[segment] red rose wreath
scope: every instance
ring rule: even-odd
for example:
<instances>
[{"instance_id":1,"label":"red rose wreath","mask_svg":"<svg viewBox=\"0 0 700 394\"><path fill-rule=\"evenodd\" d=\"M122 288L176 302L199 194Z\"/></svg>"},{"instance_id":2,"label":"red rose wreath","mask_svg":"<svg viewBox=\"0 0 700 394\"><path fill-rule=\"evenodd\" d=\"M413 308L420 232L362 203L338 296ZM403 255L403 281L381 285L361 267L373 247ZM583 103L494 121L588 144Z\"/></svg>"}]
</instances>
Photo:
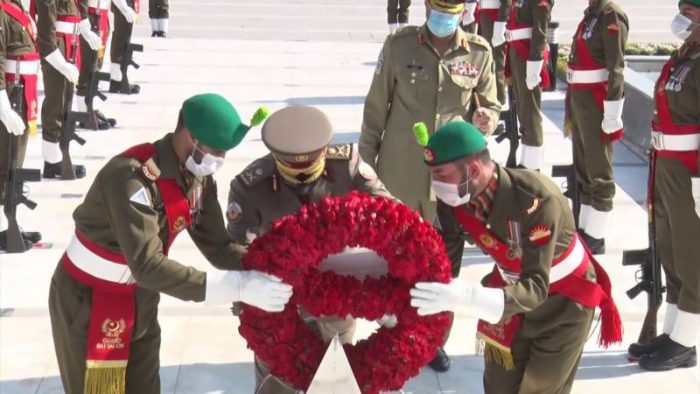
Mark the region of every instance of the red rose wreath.
<instances>
[{"instance_id":1,"label":"red rose wreath","mask_svg":"<svg viewBox=\"0 0 700 394\"><path fill-rule=\"evenodd\" d=\"M330 197L312 205L304 206L297 215L281 218L263 235L255 240L249 248L243 264L246 269L256 269L278 276L294 287L294 295L282 313L268 313L248 305L244 305L239 331L255 354L268 365L272 374L302 390L308 388L327 347L320 337L304 323L298 312L298 305L312 315L347 316L376 320L389 313L398 317L398 324L392 329L382 327L367 339L345 347L354 374L363 393L368 394L400 389L408 379L418 374L421 367L433 358L438 347L442 344L449 322L448 314L419 317L410 303L409 289L418 281L448 282L451 276L449 263L440 236L432 226L407 207L386 199L355 192L345 197ZM371 249L388 262L388 274L379 278L366 277L362 280L328 271L323 273L317 268L326 257L342 252L344 248L358 246Z\"/></svg>"}]
</instances>

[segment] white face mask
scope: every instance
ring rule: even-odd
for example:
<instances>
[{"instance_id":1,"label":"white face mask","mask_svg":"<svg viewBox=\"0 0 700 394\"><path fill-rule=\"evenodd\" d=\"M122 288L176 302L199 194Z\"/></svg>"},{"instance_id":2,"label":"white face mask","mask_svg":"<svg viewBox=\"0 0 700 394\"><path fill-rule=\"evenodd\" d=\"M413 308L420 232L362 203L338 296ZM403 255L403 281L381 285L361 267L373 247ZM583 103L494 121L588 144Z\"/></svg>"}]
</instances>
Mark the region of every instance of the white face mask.
<instances>
[{"instance_id":1,"label":"white face mask","mask_svg":"<svg viewBox=\"0 0 700 394\"><path fill-rule=\"evenodd\" d=\"M203 155L201 163L196 163L193 156L195 150L199 150L195 144L192 154L186 160L185 166L193 175L200 177L212 175L224 165L224 158L219 157L206 153L200 151Z\"/></svg>"},{"instance_id":2,"label":"white face mask","mask_svg":"<svg viewBox=\"0 0 700 394\"><path fill-rule=\"evenodd\" d=\"M468 191L464 196L460 196L459 187L462 185L455 184L451 184L432 180L431 183L437 197L442 201L448 205L455 207L460 206L465 204L469 201L471 196Z\"/></svg>"},{"instance_id":3,"label":"white face mask","mask_svg":"<svg viewBox=\"0 0 700 394\"><path fill-rule=\"evenodd\" d=\"M674 18L671 23L671 30L674 35L680 40L684 41L691 35L693 31L696 26L690 19L679 13Z\"/></svg>"}]
</instances>

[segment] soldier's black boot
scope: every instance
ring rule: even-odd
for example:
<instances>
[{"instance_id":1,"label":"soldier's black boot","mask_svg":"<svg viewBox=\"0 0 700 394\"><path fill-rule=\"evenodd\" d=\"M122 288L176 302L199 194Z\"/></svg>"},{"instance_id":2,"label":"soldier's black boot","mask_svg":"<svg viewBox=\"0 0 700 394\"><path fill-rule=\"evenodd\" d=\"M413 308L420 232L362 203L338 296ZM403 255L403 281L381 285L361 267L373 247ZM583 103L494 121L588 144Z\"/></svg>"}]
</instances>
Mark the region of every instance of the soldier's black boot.
<instances>
[{"instance_id":1,"label":"soldier's black boot","mask_svg":"<svg viewBox=\"0 0 700 394\"><path fill-rule=\"evenodd\" d=\"M42 174L43 178L50 179L61 179L61 162L53 164L44 161L44 168ZM74 165L73 167L77 180L86 176L86 168L82 165Z\"/></svg>"},{"instance_id":2,"label":"soldier's black boot","mask_svg":"<svg viewBox=\"0 0 700 394\"><path fill-rule=\"evenodd\" d=\"M447 372L449 369L451 364L451 360L442 347L440 347L437 351L435 358L429 362L429 366L436 372Z\"/></svg>"},{"instance_id":3,"label":"soldier's black boot","mask_svg":"<svg viewBox=\"0 0 700 394\"><path fill-rule=\"evenodd\" d=\"M107 118L101 111L97 110L94 110L95 114L100 125L105 123L110 126L107 128L115 127L117 123L116 119L112 118Z\"/></svg>"},{"instance_id":4,"label":"soldier's black boot","mask_svg":"<svg viewBox=\"0 0 700 394\"><path fill-rule=\"evenodd\" d=\"M644 356L652 354L652 353L671 342L669 335L664 333L655 337L648 341L643 343L634 343L629 346L628 349L629 356L634 359L638 359Z\"/></svg>"},{"instance_id":5,"label":"soldier's black boot","mask_svg":"<svg viewBox=\"0 0 700 394\"><path fill-rule=\"evenodd\" d=\"M112 93L118 93L116 94L122 93L121 86L122 86L122 82L120 81L110 80L110 85L109 92ZM136 94L140 93L140 86L136 84L128 84L128 92L124 93L126 94Z\"/></svg>"},{"instance_id":6,"label":"soldier's black boot","mask_svg":"<svg viewBox=\"0 0 700 394\"><path fill-rule=\"evenodd\" d=\"M589 235L583 231L578 231L581 237L593 255L598 255L605 254L606 250L605 243L605 238L594 238Z\"/></svg>"},{"instance_id":7,"label":"soldier's black boot","mask_svg":"<svg viewBox=\"0 0 700 394\"><path fill-rule=\"evenodd\" d=\"M697 364L696 355L696 347L686 347L670 339L669 343L649 355L643 356L639 361L639 366L643 369L650 371L667 371L679 368L684 368L693 367Z\"/></svg>"}]
</instances>

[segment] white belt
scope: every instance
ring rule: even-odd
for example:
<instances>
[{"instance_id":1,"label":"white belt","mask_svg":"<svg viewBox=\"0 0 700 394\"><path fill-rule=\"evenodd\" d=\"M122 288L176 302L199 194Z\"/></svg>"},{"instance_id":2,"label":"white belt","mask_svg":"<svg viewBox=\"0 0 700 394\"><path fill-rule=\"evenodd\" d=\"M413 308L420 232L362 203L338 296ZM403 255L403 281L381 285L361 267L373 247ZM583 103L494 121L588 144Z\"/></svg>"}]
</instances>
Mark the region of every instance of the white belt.
<instances>
[{"instance_id":1,"label":"white belt","mask_svg":"<svg viewBox=\"0 0 700 394\"><path fill-rule=\"evenodd\" d=\"M566 75L566 79L568 83L579 84L585 84L607 82L609 76L609 72L607 69L587 70L574 70L567 68Z\"/></svg>"},{"instance_id":2,"label":"white belt","mask_svg":"<svg viewBox=\"0 0 700 394\"><path fill-rule=\"evenodd\" d=\"M56 32L66 34L72 35L76 32L75 31L74 29L77 24L78 23L62 21L57 21L56 24Z\"/></svg>"},{"instance_id":3,"label":"white belt","mask_svg":"<svg viewBox=\"0 0 700 394\"><path fill-rule=\"evenodd\" d=\"M524 28L520 29L512 30L507 30L505 34L506 38L508 42L522 40L531 39L532 35L532 28Z\"/></svg>"},{"instance_id":4,"label":"white belt","mask_svg":"<svg viewBox=\"0 0 700 394\"><path fill-rule=\"evenodd\" d=\"M656 131L652 131L651 136L651 143L655 150L680 151L692 151L700 149L700 133L675 135L671 134L665 134Z\"/></svg>"},{"instance_id":5,"label":"white belt","mask_svg":"<svg viewBox=\"0 0 700 394\"><path fill-rule=\"evenodd\" d=\"M479 7L482 9L500 9L501 5L501 1L499 0L479 0Z\"/></svg>"},{"instance_id":6,"label":"white belt","mask_svg":"<svg viewBox=\"0 0 700 394\"><path fill-rule=\"evenodd\" d=\"M134 282L129 268L126 264L121 264L110 261L94 253L82 244L74 234L66 251L68 257L74 265L82 271L102 280L122 284L130 284Z\"/></svg>"},{"instance_id":7,"label":"white belt","mask_svg":"<svg viewBox=\"0 0 700 394\"><path fill-rule=\"evenodd\" d=\"M99 9L105 10L109 10L110 9L111 1L109 0L89 0L88 5L88 7L97 9L99 4Z\"/></svg>"},{"instance_id":8,"label":"white belt","mask_svg":"<svg viewBox=\"0 0 700 394\"><path fill-rule=\"evenodd\" d=\"M39 60L31 60L27 61L19 61L19 71L21 75L37 75L39 70L40 62ZM10 74L15 74L17 70L17 60L5 59L3 66L5 73Z\"/></svg>"},{"instance_id":9,"label":"white belt","mask_svg":"<svg viewBox=\"0 0 700 394\"><path fill-rule=\"evenodd\" d=\"M550 285L563 279L574 272L581 264L584 260L585 256L585 250L581 243L578 236L575 236L573 241L574 243L574 247L570 253L566 258L550 268L549 277L549 281ZM514 280L513 273L507 272L501 269L501 267L497 265L501 277L508 283L513 283Z\"/></svg>"}]
</instances>

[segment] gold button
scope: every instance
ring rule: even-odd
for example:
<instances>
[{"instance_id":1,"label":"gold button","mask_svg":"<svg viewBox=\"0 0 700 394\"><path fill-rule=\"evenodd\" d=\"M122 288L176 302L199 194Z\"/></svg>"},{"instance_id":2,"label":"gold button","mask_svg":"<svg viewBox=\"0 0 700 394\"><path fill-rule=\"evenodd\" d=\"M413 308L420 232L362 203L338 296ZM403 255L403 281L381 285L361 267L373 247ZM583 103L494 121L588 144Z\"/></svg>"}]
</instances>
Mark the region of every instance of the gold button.
<instances>
[{"instance_id":1,"label":"gold button","mask_svg":"<svg viewBox=\"0 0 700 394\"><path fill-rule=\"evenodd\" d=\"M414 78L413 80L412 78L410 81L411 84L414 84L415 82Z\"/></svg>"},{"instance_id":2,"label":"gold button","mask_svg":"<svg viewBox=\"0 0 700 394\"><path fill-rule=\"evenodd\" d=\"M486 226L487 229L490 229L491 227L491 225L487 223Z\"/></svg>"},{"instance_id":3,"label":"gold button","mask_svg":"<svg viewBox=\"0 0 700 394\"><path fill-rule=\"evenodd\" d=\"M440 116L439 114L436 114L435 118L437 119L435 120L438 120Z\"/></svg>"},{"instance_id":4,"label":"gold button","mask_svg":"<svg viewBox=\"0 0 700 394\"><path fill-rule=\"evenodd\" d=\"M438 92L441 92L443 89L441 85L439 88L438 86Z\"/></svg>"}]
</instances>

